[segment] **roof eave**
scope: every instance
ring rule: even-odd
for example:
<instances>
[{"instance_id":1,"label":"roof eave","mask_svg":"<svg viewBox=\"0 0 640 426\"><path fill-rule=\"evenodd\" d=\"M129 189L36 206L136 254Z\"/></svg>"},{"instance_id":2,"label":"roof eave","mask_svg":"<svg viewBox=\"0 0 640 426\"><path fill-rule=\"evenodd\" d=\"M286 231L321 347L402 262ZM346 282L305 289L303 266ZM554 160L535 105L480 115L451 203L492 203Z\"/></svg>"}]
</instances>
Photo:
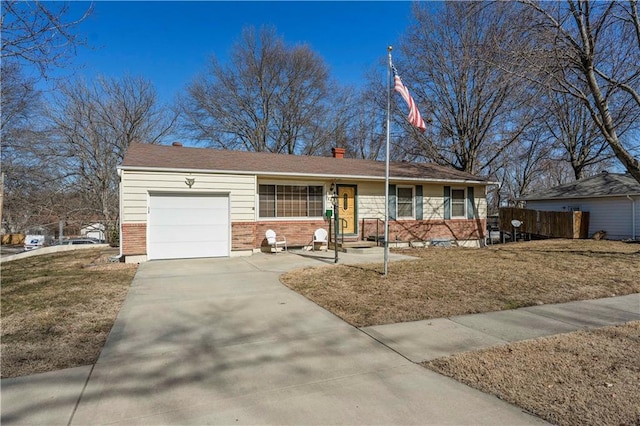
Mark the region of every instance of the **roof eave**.
<instances>
[{"instance_id":1,"label":"roof eave","mask_svg":"<svg viewBox=\"0 0 640 426\"><path fill-rule=\"evenodd\" d=\"M369 180L378 181L385 181L384 177L369 175L336 175L312 173L274 172L266 171L250 171L228 170L195 169L187 168L172 168L156 167L119 165L116 169L124 171L148 171L178 173L208 173L223 174L252 175L268 177L293 177L318 178L326 179L328 178ZM444 183L449 182L485 185L499 184L495 182L473 179L451 179L429 178L421 178L398 176L390 176L390 179L407 181L424 182Z\"/></svg>"},{"instance_id":2,"label":"roof eave","mask_svg":"<svg viewBox=\"0 0 640 426\"><path fill-rule=\"evenodd\" d=\"M629 196L634 197L640 196L640 192L635 193L616 194L598 195L587 195L573 196L551 197L547 197L521 198L517 198L516 201L555 201L564 200L583 199L600 198L623 197Z\"/></svg>"}]
</instances>

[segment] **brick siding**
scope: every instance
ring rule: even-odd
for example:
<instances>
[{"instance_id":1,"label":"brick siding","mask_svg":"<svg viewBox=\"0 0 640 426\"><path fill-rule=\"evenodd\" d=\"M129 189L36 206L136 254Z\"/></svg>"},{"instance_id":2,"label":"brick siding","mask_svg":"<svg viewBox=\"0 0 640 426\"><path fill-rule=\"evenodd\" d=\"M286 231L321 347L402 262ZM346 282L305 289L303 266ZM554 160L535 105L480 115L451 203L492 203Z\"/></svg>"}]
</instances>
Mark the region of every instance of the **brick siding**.
<instances>
[{"instance_id":1,"label":"brick siding","mask_svg":"<svg viewBox=\"0 0 640 426\"><path fill-rule=\"evenodd\" d=\"M265 232L269 229L273 229L278 236L285 236L288 246L307 245L311 242L314 231L319 228L329 229L329 223L323 219L312 221L271 221L249 222L233 222L231 231L232 239L232 250L248 250L266 246ZM409 220L390 221L390 241L427 241L433 238L449 238L459 240L478 239L485 238L486 220L471 220L458 219L454 220L425 220L421 221ZM146 224L142 223L123 224L123 255L146 255ZM368 221L364 223L364 229L360 229L360 236L365 238L370 235L374 235L376 231L375 221ZM383 235L384 229L381 222L378 226L378 231ZM362 221L358 224L362 228Z\"/></svg>"},{"instance_id":2,"label":"brick siding","mask_svg":"<svg viewBox=\"0 0 640 426\"><path fill-rule=\"evenodd\" d=\"M261 221L256 223L254 247L259 248L267 245L266 241L265 234L268 229L274 230L277 236L285 236L288 246L307 245L312 241L313 234L316 229L321 228L328 230L328 222L323 220L316 220L314 221Z\"/></svg>"},{"instance_id":3,"label":"brick siding","mask_svg":"<svg viewBox=\"0 0 640 426\"><path fill-rule=\"evenodd\" d=\"M122 245L123 255L142 255L146 254L146 223L126 223L122 225Z\"/></svg>"},{"instance_id":4,"label":"brick siding","mask_svg":"<svg viewBox=\"0 0 640 426\"><path fill-rule=\"evenodd\" d=\"M448 238L458 240L480 239L485 237L486 219L471 220L457 219L451 220L405 220L391 221L389 229L389 241L427 241L434 238ZM361 231L361 235L365 238L370 235L375 235L376 231L376 226L375 221L367 221L364 225L364 232ZM384 228L381 221L377 228L381 235L384 234Z\"/></svg>"},{"instance_id":5,"label":"brick siding","mask_svg":"<svg viewBox=\"0 0 640 426\"><path fill-rule=\"evenodd\" d=\"M232 244L232 250L249 250L258 247L255 242L256 238L256 222L232 222L231 232Z\"/></svg>"}]
</instances>

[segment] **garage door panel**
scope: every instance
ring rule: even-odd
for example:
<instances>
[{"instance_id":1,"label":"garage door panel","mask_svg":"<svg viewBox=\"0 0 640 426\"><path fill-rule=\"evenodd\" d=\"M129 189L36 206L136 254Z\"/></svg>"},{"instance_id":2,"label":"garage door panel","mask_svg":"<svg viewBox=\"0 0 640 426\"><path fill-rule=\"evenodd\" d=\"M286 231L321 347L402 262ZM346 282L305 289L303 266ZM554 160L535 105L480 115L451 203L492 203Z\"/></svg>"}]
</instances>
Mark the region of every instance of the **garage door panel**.
<instances>
[{"instance_id":1,"label":"garage door panel","mask_svg":"<svg viewBox=\"0 0 640 426\"><path fill-rule=\"evenodd\" d=\"M165 225L154 227L158 231L153 241L156 242L186 242L209 241L217 241L221 240L228 241L228 230L226 226L222 225L214 225L202 226L198 225L182 226L177 226Z\"/></svg>"},{"instance_id":2,"label":"garage door panel","mask_svg":"<svg viewBox=\"0 0 640 426\"><path fill-rule=\"evenodd\" d=\"M206 205L200 205L196 207L179 205L169 206L158 206L154 204L154 208L158 210L167 211L181 211L186 214L196 215L203 211L207 211L213 209L217 209L226 210L226 206L221 204L220 202L216 200L216 203L212 203L208 200Z\"/></svg>"},{"instance_id":3,"label":"garage door panel","mask_svg":"<svg viewBox=\"0 0 640 426\"><path fill-rule=\"evenodd\" d=\"M155 256L153 259L159 260L160 259L191 258L210 257L223 257L228 256L228 252L226 249L218 248L217 250L212 248L210 242L200 242L196 243L191 243L187 245L181 246L180 252L176 254L176 248L174 243L156 243L155 248ZM206 256L202 255L207 252Z\"/></svg>"},{"instance_id":4,"label":"garage door panel","mask_svg":"<svg viewBox=\"0 0 640 426\"><path fill-rule=\"evenodd\" d=\"M162 259L229 256L230 247L230 234L229 201L228 196L213 195L177 195L150 195L150 201L147 252L149 259Z\"/></svg>"},{"instance_id":5,"label":"garage door panel","mask_svg":"<svg viewBox=\"0 0 640 426\"><path fill-rule=\"evenodd\" d=\"M191 196L169 195L151 195L153 206L157 208L183 208L191 210L194 209L200 209L207 208L207 206L212 206L215 202L222 206L229 198L225 196ZM205 204L203 204L203 200L206 200Z\"/></svg>"},{"instance_id":6,"label":"garage door panel","mask_svg":"<svg viewBox=\"0 0 640 426\"><path fill-rule=\"evenodd\" d=\"M151 212L153 219L154 226L201 226L213 223L226 223L228 220L228 211L220 209L201 209L196 212L192 211L186 211L183 209L157 209L153 208ZM176 218L180 218L181 223L177 224L176 222Z\"/></svg>"}]
</instances>

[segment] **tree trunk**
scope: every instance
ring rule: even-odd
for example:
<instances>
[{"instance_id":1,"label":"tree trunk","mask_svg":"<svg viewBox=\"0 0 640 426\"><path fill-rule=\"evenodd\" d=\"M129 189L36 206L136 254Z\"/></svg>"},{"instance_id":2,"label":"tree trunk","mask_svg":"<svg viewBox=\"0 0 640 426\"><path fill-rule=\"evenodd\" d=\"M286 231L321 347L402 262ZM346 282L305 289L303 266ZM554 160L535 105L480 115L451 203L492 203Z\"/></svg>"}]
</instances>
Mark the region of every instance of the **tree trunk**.
<instances>
[{"instance_id":1,"label":"tree trunk","mask_svg":"<svg viewBox=\"0 0 640 426\"><path fill-rule=\"evenodd\" d=\"M612 149L615 155L633 177L640 183L640 163L620 144L611 115L609 111L608 104L601 91L600 87L596 78L592 61L590 59L585 67L584 71L590 91L594 99L595 106L597 109L600 117L594 117L597 121L604 137Z\"/></svg>"}]
</instances>

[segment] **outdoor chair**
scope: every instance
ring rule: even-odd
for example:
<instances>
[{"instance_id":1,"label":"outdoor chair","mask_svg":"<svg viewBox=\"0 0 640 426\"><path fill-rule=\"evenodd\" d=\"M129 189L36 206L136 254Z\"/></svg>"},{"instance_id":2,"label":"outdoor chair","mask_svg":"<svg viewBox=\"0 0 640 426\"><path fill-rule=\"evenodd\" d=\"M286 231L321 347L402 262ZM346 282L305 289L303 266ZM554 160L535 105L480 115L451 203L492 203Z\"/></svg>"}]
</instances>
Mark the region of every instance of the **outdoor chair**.
<instances>
[{"instance_id":1,"label":"outdoor chair","mask_svg":"<svg viewBox=\"0 0 640 426\"><path fill-rule=\"evenodd\" d=\"M318 228L314 233L312 243L312 250L316 251L315 250L315 247L316 243L320 243L321 247L323 245L327 245L327 250L328 248L328 233L325 229L321 228Z\"/></svg>"},{"instance_id":2,"label":"outdoor chair","mask_svg":"<svg viewBox=\"0 0 640 426\"><path fill-rule=\"evenodd\" d=\"M276 232L270 229L266 231L265 236L269 245L270 246L274 247L276 254L277 252L278 246L284 246L284 250L286 251L287 249L287 245L286 238L281 236L279 240L276 236Z\"/></svg>"}]
</instances>

